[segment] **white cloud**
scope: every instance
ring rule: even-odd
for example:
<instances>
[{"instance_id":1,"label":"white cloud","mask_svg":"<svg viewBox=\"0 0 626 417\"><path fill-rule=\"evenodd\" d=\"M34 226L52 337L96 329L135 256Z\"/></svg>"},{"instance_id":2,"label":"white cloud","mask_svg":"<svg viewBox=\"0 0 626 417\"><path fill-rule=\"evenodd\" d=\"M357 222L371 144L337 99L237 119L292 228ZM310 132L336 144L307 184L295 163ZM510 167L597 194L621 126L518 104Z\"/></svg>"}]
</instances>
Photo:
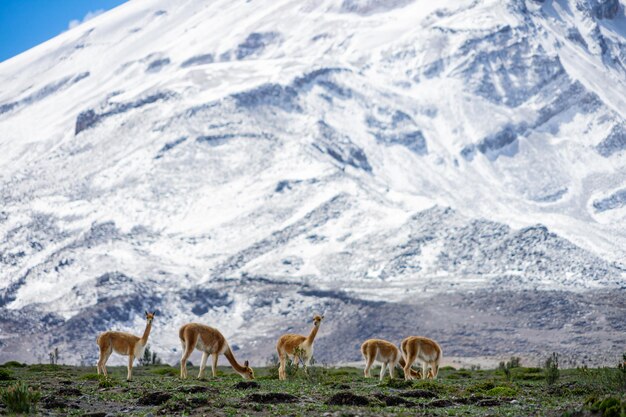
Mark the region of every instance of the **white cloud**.
<instances>
[{"instance_id":1,"label":"white cloud","mask_svg":"<svg viewBox=\"0 0 626 417\"><path fill-rule=\"evenodd\" d=\"M82 20L74 19L70 21L68 25L68 29L71 29L87 21L92 19L105 12L105 10L101 9L97 9L99 10L90 11L86 14Z\"/></svg>"}]
</instances>

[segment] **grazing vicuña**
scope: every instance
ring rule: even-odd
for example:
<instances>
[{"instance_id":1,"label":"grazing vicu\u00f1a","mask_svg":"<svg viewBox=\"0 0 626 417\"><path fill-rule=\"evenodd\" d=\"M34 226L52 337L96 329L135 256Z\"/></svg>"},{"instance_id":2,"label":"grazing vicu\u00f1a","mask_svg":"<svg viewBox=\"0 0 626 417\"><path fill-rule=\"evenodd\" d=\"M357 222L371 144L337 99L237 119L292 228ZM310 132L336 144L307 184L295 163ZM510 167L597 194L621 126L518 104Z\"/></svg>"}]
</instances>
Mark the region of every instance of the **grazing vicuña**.
<instances>
[{"instance_id":1,"label":"grazing vicu\u00f1a","mask_svg":"<svg viewBox=\"0 0 626 417\"><path fill-rule=\"evenodd\" d=\"M408 372L413 364L418 358L422 363L422 379L429 377L436 379L438 372L439 366L442 356L442 348L433 340L425 337L415 336L409 336L402 341L401 348L405 363L404 367L406 380L413 379L412 373ZM427 372L428 366L431 369Z\"/></svg>"},{"instance_id":2,"label":"grazing vicu\u00f1a","mask_svg":"<svg viewBox=\"0 0 626 417\"><path fill-rule=\"evenodd\" d=\"M188 359L192 352L196 349L202 352L202 358L198 378L203 378L207 359L209 355L212 355L212 375L216 378L216 369L219 355L223 353L236 372L246 379L254 379L254 372L246 360L243 366L238 363L234 356L232 351L225 338L218 330L212 327L196 323L189 323L182 326L179 331L179 336L183 349L180 368L180 377L183 379L187 378L187 369L186 364Z\"/></svg>"}]
</instances>

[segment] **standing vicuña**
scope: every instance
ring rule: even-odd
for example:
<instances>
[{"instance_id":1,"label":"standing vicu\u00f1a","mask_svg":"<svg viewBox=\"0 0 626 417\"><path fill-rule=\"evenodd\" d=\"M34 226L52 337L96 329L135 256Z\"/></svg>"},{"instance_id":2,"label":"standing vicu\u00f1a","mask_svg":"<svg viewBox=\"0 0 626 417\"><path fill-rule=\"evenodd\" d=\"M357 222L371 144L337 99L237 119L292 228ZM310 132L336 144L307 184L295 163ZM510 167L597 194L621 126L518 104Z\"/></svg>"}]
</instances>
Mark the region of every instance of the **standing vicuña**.
<instances>
[{"instance_id":1,"label":"standing vicu\u00f1a","mask_svg":"<svg viewBox=\"0 0 626 417\"><path fill-rule=\"evenodd\" d=\"M364 372L364 376L367 378L371 377L370 372L371 367L375 361L381 362L380 380L383 380L385 371L385 367L388 367L390 378L393 379L395 367L397 365L404 369L405 365L405 362L397 346L392 343L385 340L377 339L368 339L362 344L361 349L362 354L366 362L366 366ZM421 374L417 371L409 367L409 371L412 377L416 377L420 378Z\"/></svg>"},{"instance_id":2,"label":"standing vicu\u00f1a","mask_svg":"<svg viewBox=\"0 0 626 417\"><path fill-rule=\"evenodd\" d=\"M186 364L189 357L194 350L197 349L202 352L201 364L198 378L203 378L207 359L210 353L212 356L212 375L216 378L216 369L219 355L224 354L234 370L246 379L254 379L254 372L246 360L243 366L238 363L233 354L232 351L225 338L218 330L212 327L196 323L189 323L182 326L179 331L179 337L183 348L183 352L181 360L181 370L180 377L183 379L187 378L187 369Z\"/></svg>"},{"instance_id":3,"label":"standing vicu\u00f1a","mask_svg":"<svg viewBox=\"0 0 626 417\"><path fill-rule=\"evenodd\" d=\"M313 353L313 344L321 322L324 316L315 315L313 319L314 326L308 336L293 334L285 334L280 337L277 344L277 350L280 362L279 369L279 379L284 380L286 379L286 362L289 356L292 356L297 368L300 360L301 359L305 361L306 366L309 366Z\"/></svg>"},{"instance_id":4,"label":"standing vicu\u00f1a","mask_svg":"<svg viewBox=\"0 0 626 417\"><path fill-rule=\"evenodd\" d=\"M425 337L413 336L409 336L402 341L401 346L402 351L405 361L405 380L413 379L413 376L407 372L417 358L422 362L422 379L429 377L436 379L438 372L439 366L442 356L442 348L434 341ZM430 371L426 371L430 365Z\"/></svg>"},{"instance_id":5,"label":"standing vicu\u00f1a","mask_svg":"<svg viewBox=\"0 0 626 417\"><path fill-rule=\"evenodd\" d=\"M132 381L132 370L134 358L141 358L143 354L151 329L153 320L156 312L151 313L145 312L147 323L142 337L140 338L134 335L124 332L108 331L100 334L96 340L100 350L100 354L97 366L98 374L107 375L106 364L110 356L113 351L124 356L129 356L127 380Z\"/></svg>"}]
</instances>

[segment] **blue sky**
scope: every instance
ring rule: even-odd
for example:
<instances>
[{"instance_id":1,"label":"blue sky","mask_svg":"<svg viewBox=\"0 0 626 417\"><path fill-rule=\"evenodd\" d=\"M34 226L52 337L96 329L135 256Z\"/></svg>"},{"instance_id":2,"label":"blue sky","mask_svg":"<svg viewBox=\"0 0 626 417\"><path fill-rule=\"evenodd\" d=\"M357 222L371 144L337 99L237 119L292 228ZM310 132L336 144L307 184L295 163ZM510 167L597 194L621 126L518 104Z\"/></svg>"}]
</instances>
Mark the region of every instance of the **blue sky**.
<instances>
[{"instance_id":1,"label":"blue sky","mask_svg":"<svg viewBox=\"0 0 626 417\"><path fill-rule=\"evenodd\" d=\"M29 49L57 35L70 27L70 22L77 23L99 11L111 9L125 2L127 0L0 0L0 62Z\"/></svg>"}]
</instances>

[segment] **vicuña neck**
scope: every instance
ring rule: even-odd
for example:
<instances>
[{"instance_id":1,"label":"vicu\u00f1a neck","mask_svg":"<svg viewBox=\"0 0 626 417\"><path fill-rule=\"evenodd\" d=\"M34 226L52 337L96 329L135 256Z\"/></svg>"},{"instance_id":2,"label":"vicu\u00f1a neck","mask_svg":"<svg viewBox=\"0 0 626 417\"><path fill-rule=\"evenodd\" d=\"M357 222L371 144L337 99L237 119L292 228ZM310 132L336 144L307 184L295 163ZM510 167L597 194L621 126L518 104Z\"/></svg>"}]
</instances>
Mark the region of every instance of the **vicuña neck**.
<instances>
[{"instance_id":1,"label":"vicu\u00f1a neck","mask_svg":"<svg viewBox=\"0 0 626 417\"><path fill-rule=\"evenodd\" d=\"M151 322L148 322L145 329L142 337L140 340L140 342L144 345L146 344L151 330Z\"/></svg>"},{"instance_id":2,"label":"vicu\u00f1a neck","mask_svg":"<svg viewBox=\"0 0 626 417\"><path fill-rule=\"evenodd\" d=\"M319 328L319 326L314 325L309 335L306 340L306 343L310 345L313 343Z\"/></svg>"},{"instance_id":3,"label":"vicu\u00f1a neck","mask_svg":"<svg viewBox=\"0 0 626 417\"><path fill-rule=\"evenodd\" d=\"M246 368L240 365L235 358L229 346L224 353L224 354L231 365L235 371L241 374L245 372Z\"/></svg>"}]
</instances>

